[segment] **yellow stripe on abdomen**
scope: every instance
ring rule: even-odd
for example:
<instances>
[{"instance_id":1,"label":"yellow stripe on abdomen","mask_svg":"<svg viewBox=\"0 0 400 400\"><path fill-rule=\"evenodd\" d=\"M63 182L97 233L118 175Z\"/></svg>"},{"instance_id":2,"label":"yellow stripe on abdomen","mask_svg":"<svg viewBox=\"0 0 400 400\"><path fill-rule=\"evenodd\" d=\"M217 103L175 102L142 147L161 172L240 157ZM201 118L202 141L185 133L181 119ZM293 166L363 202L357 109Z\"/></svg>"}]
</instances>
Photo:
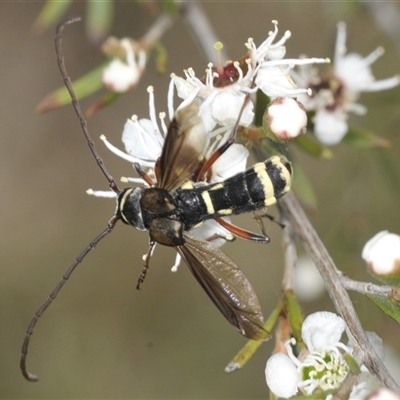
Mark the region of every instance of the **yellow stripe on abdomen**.
<instances>
[{"instance_id":1,"label":"yellow stripe on abdomen","mask_svg":"<svg viewBox=\"0 0 400 400\"><path fill-rule=\"evenodd\" d=\"M265 163L258 163L253 166L255 172L256 172L257 176L261 183L264 191L264 202L265 206L268 206L275 203L276 199L274 195L274 189L273 184L266 170L266 166Z\"/></svg>"},{"instance_id":2,"label":"yellow stripe on abdomen","mask_svg":"<svg viewBox=\"0 0 400 400\"><path fill-rule=\"evenodd\" d=\"M214 207L209 193L208 191L205 191L201 193L201 195L202 197L206 206L207 212L207 213L211 215L215 213Z\"/></svg>"}]
</instances>

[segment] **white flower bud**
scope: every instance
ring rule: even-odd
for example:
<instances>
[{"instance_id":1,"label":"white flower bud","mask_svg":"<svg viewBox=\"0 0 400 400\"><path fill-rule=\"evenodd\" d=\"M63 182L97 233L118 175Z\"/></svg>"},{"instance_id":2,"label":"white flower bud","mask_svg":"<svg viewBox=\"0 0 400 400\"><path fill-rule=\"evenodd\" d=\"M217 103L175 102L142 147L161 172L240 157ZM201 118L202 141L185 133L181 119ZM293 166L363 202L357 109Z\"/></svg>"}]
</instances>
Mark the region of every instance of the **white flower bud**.
<instances>
[{"instance_id":1,"label":"white flower bud","mask_svg":"<svg viewBox=\"0 0 400 400\"><path fill-rule=\"evenodd\" d=\"M367 396L367 400L400 400L400 396L393 392L385 388L380 388L380 389L371 394L368 398Z\"/></svg>"},{"instance_id":2,"label":"white flower bud","mask_svg":"<svg viewBox=\"0 0 400 400\"><path fill-rule=\"evenodd\" d=\"M380 276L396 276L400 274L400 236L386 231L382 231L377 234L366 243L362 251L362 258L366 261L371 273Z\"/></svg>"},{"instance_id":3,"label":"white flower bud","mask_svg":"<svg viewBox=\"0 0 400 400\"><path fill-rule=\"evenodd\" d=\"M274 136L270 138L280 141L287 141L297 137L305 133L307 124L307 114L302 104L292 98L286 97L281 97L273 100L264 115L264 126L269 134Z\"/></svg>"},{"instance_id":4,"label":"white flower bud","mask_svg":"<svg viewBox=\"0 0 400 400\"><path fill-rule=\"evenodd\" d=\"M282 398L289 398L295 395L298 391L297 385L298 383L298 378L297 369L294 363L287 355L280 353L276 353L269 358L266 365L265 373L267 385L276 396Z\"/></svg>"}]
</instances>

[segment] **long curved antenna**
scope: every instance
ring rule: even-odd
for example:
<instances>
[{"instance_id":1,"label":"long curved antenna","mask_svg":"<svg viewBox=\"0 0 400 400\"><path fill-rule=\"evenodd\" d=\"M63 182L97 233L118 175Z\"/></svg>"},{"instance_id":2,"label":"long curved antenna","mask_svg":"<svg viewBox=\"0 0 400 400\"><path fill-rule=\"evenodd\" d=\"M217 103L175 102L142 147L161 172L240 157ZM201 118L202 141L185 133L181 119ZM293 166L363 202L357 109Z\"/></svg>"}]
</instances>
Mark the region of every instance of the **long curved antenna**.
<instances>
[{"instance_id":1,"label":"long curved antenna","mask_svg":"<svg viewBox=\"0 0 400 400\"><path fill-rule=\"evenodd\" d=\"M29 381L38 381L38 376L35 375L28 372L26 364L29 343L35 326L38 320L56 297L63 286L69 278L75 269L83 260L90 251L107 235L111 233L116 223L120 219L114 215L108 223L107 228L103 231L91 242L89 244L75 260L65 273L60 281L50 294L46 301L43 303L35 313L27 328L25 337L22 345L20 362L20 366L23 376Z\"/></svg>"},{"instance_id":2,"label":"long curved antenna","mask_svg":"<svg viewBox=\"0 0 400 400\"><path fill-rule=\"evenodd\" d=\"M62 33L65 26L76 22L81 21L81 17L72 17L62 22L57 26L55 42L55 48L57 57L57 61L64 83L67 88L71 98L74 109L78 117L87 142L90 149L98 165L108 181L111 189L118 194L120 191L115 180L106 168L102 159L97 151L88 129L86 120L84 117L72 86L72 83L65 66L64 58L61 51Z\"/></svg>"},{"instance_id":3,"label":"long curved antenna","mask_svg":"<svg viewBox=\"0 0 400 400\"><path fill-rule=\"evenodd\" d=\"M42 305L35 313L30 323L27 328L21 351L20 367L23 375L28 381L37 381L38 377L28 372L26 362L29 344L35 326L38 320L57 296L59 292L71 275L75 269L83 260L90 251L106 236L111 233L115 225L119 219L115 214L110 220L105 230L103 231L92 241L89 244L75 260L65 273L60 281L50 294L46 301ZM84 134L89 147L96 161L107 180L111 189L118 194L120 191L114 179L106 168L102 159L99 155L89 132L86 121L84 117L72 86L72 83L66 69L61 50L62 32L65 26L71 24L80 20L80 17L74 17L60 23L57 28L55 42L55 46L57 57L57 62L65 84L71 97L73 107L78 117Z\"/></svg>"}]
</instances>

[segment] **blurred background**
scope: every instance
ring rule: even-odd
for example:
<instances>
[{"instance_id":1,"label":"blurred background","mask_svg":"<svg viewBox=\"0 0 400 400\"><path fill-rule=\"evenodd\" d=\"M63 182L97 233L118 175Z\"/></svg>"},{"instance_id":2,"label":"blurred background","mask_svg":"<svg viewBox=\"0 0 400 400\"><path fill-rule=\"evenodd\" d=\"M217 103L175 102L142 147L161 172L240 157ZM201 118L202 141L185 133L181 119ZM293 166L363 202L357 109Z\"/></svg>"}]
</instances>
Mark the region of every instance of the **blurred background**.
<instances>
[{"instance_id":1,"label":"blurred background","mask_svg":"<svg viewBox=\"0 0 400 400\"><path fill-rule=\"evenodd\" d=\"M19 368L20 349L28 322L78 254L104 228L115 209L114 201L86 196L86 188L107 189L107 184L88 150L72 107L67 107L42 115L35 114L35 107L45 95L62 85L53 49L55 27L38 36L30 29L43 4L39 2L0 2L1 173L0 364L0 398L40 399L95 398L171 398L232 399L267 398L268 392L264 375L265 363L273 348L273 341L265 343L242 370L226 375L224 368L246 341L225 321L184 266L175 275L170 272L175 256L173 250L158 246L151 262L151 267L141 291L135 289L142 266L141 256L147 251L148 235L121 224L83 262L38 324L31 341L27 368L41 377L38 383L28 383L21 375ZM391 149L364 150L342 145L333 148L334 158L330 161L319 161L297 151L296 155L313 183L319 209L310 213L310 218L339 268L354 279L370 280L360 255L364 243L383 228L400 235L399 203L400 143L399 87L389 91L362 95L360 102L370 110L364 118L352 118L349 122L362 126L391 141ZM292 30L292 37L287 43L287 57L298 57L300 53L318 57L333 57L337 21L344 20L348 26L348 48L365 56L381 44L387 52L372 68L378 80L400 73L400 48L376 23L375 15L363 3L309 2L237 2L221 1L201 3L230 57L237 59L245 53L244 42L250 37L260 44L272 28L271 20L278 19L280 31ZM125 120L134 113L142 117L148 117L147 85L154 85L158 110L166 110L167 77L172 71L181 76L184 68L193 67L200 77L207 63L179 17L161 40L168 52L167 76L157 75L152 58L138 87L90 119L89 128L108 169L115 178L132 174L131 166L106 150L98 137L102 134L121 148L120 137ZM239 241L225 245L223 250L234 259L254 285L267 317L279 299L282 274L281 229L275 224L266 222L271 244L265 246ZM64 35L63 50L70 76L79 77L104 61L103 55L86 41L84 27L81 23L68 28ZM114 24L111 31L114 36L140 38L155 19L136 2L116 2ZM391 353L399 357L398 338L400 327L360 295L353 298L365 329L376 331L392 349ZM306 313L333 309L327 294L317 300L303 303ZM250 216L239 216L234 222L248 229L258 230ZM85 2L74 2L68 14L85 15ZM84 109L93 102L93 98L82 102ZM272 206L269 212L276 215L277 211ZM386 174L381 165L388 165Z\"/></svg>"}]
</instances>

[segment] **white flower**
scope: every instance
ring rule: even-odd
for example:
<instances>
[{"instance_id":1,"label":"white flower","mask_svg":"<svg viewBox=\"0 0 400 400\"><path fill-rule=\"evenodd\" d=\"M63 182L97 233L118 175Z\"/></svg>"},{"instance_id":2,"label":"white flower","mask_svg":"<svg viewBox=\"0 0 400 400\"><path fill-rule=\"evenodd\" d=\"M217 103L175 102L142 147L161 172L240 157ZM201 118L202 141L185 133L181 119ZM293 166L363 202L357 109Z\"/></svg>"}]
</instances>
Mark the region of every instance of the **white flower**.
<instances>
[{"instance_id":1,"label":"white flower","mask_svg":"<svg viewBox=\"0 0 400 400\"><path fill-rule=\"evenodd\" d=\"M289 398L299 391L305 395L312 395L316 391L337 390L347 375L349 368L342 353L352 353L352 348L345 345L339 341L345 329L345 324L342 318L330 312L318 312L308 316L305 320L302 327L302 338L307 348L300 353L298 357L294 356L290 343L295 343L294 338L285 345L288 355L281 353L274 354L268 361L266 367L266 381L271 391L278 397ZM362 398L377 387L376 383L366 368L362 367L362 373L358 376L357 381L350 395L350 399L355 400ZM362 392L363 397L359 397Z\"/></svg>"},{"instance_id":2,"label":"white flower","mask_svg":"<svg viewBox=\"0 0 400 400\"><path fill-rule=\"evenodd\" d=\"M232 71L232 66L238 77L237 81L224 88L219 88L215 87L213 82L218 74L214 72L212 64L207 67L205 84L196 77L194 70L190 68L185 72L186 80L171 73L171 78L177 89L178 96L184 99L184 104L192 101L196 97L203 100L200 109L200 114L208 131L212 130L218 125L229 127L233 127L239 115L246 96L245 91L242 91L242 87L248 88L247 78L242 76L242 71L239 67L238 61L225 68ZM240 119L239 124L243 126L248 126L253 121L254 115L252 102L248 102L243 111Z\"/></svg>"},{"instance_id":3,"label":"white flower","mask_svg":"<svg viewBox=\"0 0 400 400\"><path fill-rule=\"evenodd\" d=\"M370 67L383 53L383 49L379 47L365 58L355 53L346 53L346 24L340 21L338 27L332 75L322 79L316 70L307 66L301 67L298 72L292 71L292 75L302 87L310 87L313 92L312 98L300 95L298 99L303 103L307 110L315 110L314 132L318 140L325 145L333 145L339 143L348 131L348 125L347 121L349 112L361 115L366 114L366 108L356 102L361 92L368 92L389 89L397 86L400 82L400 76L395 76L382 80L375 80Z\"/></svg>"},{"instance_id":4,"label":"white flower","mask_svg":"<svg viewBox=\"0 0 400 400\"><path fill-rule=\"evenodd\" d=\"M238 61L230 62L224 66L209 64L204 79L197 78L192 68L184 71L186 79L179 77L174 74L171 75L179 97L185 99L183 103L190 102L196 97L203 100L200 110L200 114L208 130L213 129L216 125L228 127L233 126L242 108L244 98L248 93L252 93L259 89L272 98L281 97L294 97L302 93L308 93L308 89L298 88L291 78L289 72L294 65L329 62L327 59L314 58L308 59L284 59L286 50L284 44L291 35L288 30L280 40L276 40L278 32L277 21L272 21L274 25L274 31L270 32L267 39L257 47L251 37L246 43L247 55ZM254 115L252 102L248 101L242 113L239 124L246 127L252 122Z\"/></svg>"},{"instance_id":5,"label":"white flower","mask_svg":"<svg viewBox=\"0 0 400 400\"><path fill-rule=\"evenodd\" d=\"M390 233L387 231L381 231L368 241L365 245L362 251L362 258L366 261L371 272L376 275L398 275L400 271L400 236L396 234Z\"/></svg>"},{"instance_id":6,"label":"white flower","mask_svg":"<svg viewBox=\"0 0 400 400\"><path fill-rule=\"evenodd\" d=\"M379 47L374 51L364 58L360 55L356 53L350 53L346 54L346 24L341 21L338 25L338 31L335 49L334 66L335 75L343 82L347 90L355 94L366 91L377 91L392 88L400 83L400 79L398 75L391 78L376 81L369 66L376 61L384 52L383 48Z\"/></svg>"},{"instance_id":7,"label":"white flower","mask_svg":"<svg viewBox=\"0 0 400 400\"><path fill-rule=\"evenodd\" d=\"M143 50L139 50L136 55L130 40L125 38L120 41L120 46L126 51L126 58L123 62L120 58L114 58L105 68L102 75L102 81L105 86L112 91L119 93L124 93L136 85L144 70L146 62L146 54ZM138 61L135 60L137 56Z\"/></svg>"}]
</instances>

